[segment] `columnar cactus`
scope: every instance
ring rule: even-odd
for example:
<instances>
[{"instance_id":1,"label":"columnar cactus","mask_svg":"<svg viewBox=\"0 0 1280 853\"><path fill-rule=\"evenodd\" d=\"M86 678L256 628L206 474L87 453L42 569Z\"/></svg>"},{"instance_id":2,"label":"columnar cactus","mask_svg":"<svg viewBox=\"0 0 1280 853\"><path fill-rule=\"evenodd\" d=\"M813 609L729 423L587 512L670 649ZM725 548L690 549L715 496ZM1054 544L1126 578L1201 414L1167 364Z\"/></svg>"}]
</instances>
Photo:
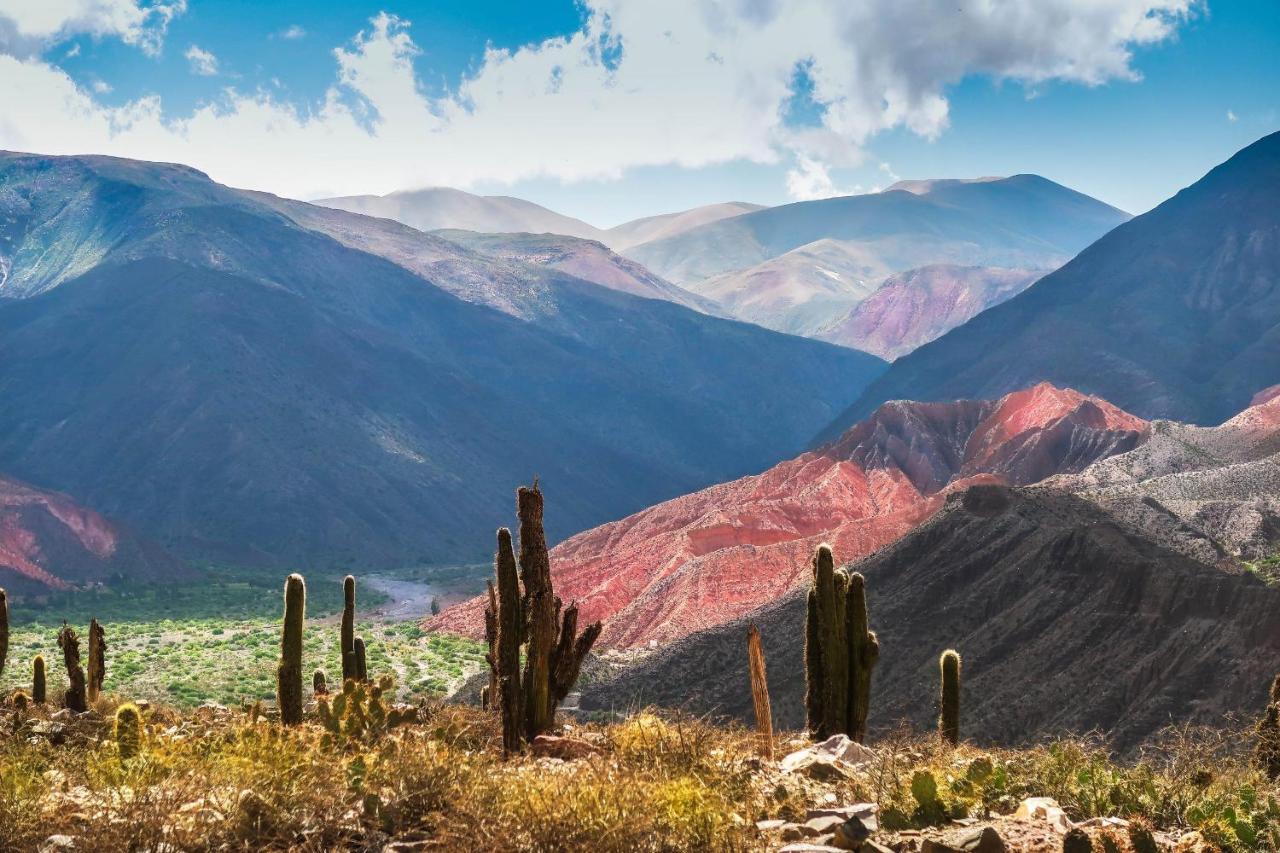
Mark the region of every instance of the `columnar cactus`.
<instances>
[{"instance_id":1,"label":"columnar cactus","mask_svg":"<svg viewBox=\"0 0 1280 853\"><path fill-rule=\"evenodd\" d=\"M509 530L498 530L498 551L495 561L497 608L497 634L494 653L503 720L504 750L508 753L552 728L556 708L576 683L583 660L602 631L601 622L590 625L579 635L577 631L578 608L573 604L561 614L562 604L552 589L549 557L543 526L543 496L536 482L531 488L521 487L517 493L517 510L520 522L519 576ZM527 641L523 676L519 672L519 646Z\"/></svg>"},{"instance_id":2,"label":"columnar cactus","mask_svg":"<svg viewBox=\"0 0 1280 853\"><path fill-rule=\"evenodd\" d=\"M58 645L62 649L69 685L64 695L64 706L74 712L87 711L86 676L81 662L78 637L73 628L65 624L58 635Z\"/></svg>"},{"instance_id":3,"label":"columnar cactus","mask_svg":"<svg viewBox=\"0 0 1280 853\"><path fill-rule=\"evenodd\" d=\"M302 673L303 626L305 614L305 582L301 575L295 573L288 576L284 591L284 612L281 645L281 656L277 671L277 698L283 725L298 725L302 720L303 694Z\"/></svg>"},{"instance_id":4,"label":"columnar cactus","mask_svg":"<svg viewBox=\"0 0 1280 853\"><path fill-rule=\"evenodd\" d=\"M481 689L481 702L483 710L493 710L498 692L497 641L498 627L498 610L497 595L493 580L487 580L488 605L484 613L485 627L485 640L487 648L486 659L489 665L489 684Z\"/></svg>"},{"instance_id":5,"label":"columnar cactus","mask_svg":"<svg viewBox=\"0 0 1280 853\"><path fill-rule=\"evenodd\" d=\"M105 678L105 651L107 647L105 640L105 632L96 619L91 619L89 631L87 694L89 702L93 702L97 700L101 692Z\"/></svg>"},{"instance_id":6,"label":"columnar cactus","mask_svg":"<svg viewBox=\"0 0 1280 853\"><path fill-rule=\"evenodd\" d=\"M757 732L758 749L762 756L771 760L773 756L773 735L771 705L768 690L766 663L760 632L754 624L748 628L747 643L750 681Z\"/></svg>"},{"instance_id":7,"label":"columnar cactus","mask_svg":"<svg viewBox=\"0 0 1280 853\"><path fill-rule=\"evenodd\" d=\"M812 561L813 583L807 601L805 640L806 704L808 727L812 736L820 740L841 732L860 742L865 736L872 670L878 658L879 646L874 632L869 631L863 576L844 569L836 570L830 545L822 544L816 550Z\"/></svg>"},{"instance_id":8,"label":"columnar cactus","mask_svg":"<svg viewBox=\"0 0 1280 853\"><path fill-rule=\"evenodd\" d=\"M36 704L44 705L47 701L47 685L46 666L45 661L42 655L36 655L33 661L33 678L32 701Z\"/></svg>"},{"instance_id":9,"label":"columnar cactus","mask_svg":"<svg viewBox=\"0 0 1280 853\"><path fill-rule=\"evenodd\" d=\"M0 587L0 676L2 676L5 667L10 639L7 594L4 589Z\"/></svg>"},{"instance_id":10,"label":"columnar cactus","mask_svg":"<svg viewBox=\"0 0 1280 853\"><path fill-rule=\"evenodd\" d=\"M120 758L126 760L134 757L139 753L142 739L142 724L140 711L137 706L132 703L124 703L116 711L114 726L114 737Z\"/></svg>"},{"instance_id":11,"label":"columnar cactus","mask_svg":"<svg viewBox=\"0 0 1280 853\"><path fill-rule=\"evenodd\" d=\"M313 674L313 693L318 698L328 694L327 677L323 669L316 669Z\"/></svg>"},{"instance_id":12,"label":"columnar cactus","mask_svg":"<svg viewBox=\"0 0 1280 853\"><path fill-rule=\"evenodd\" d=\"M955 650L948 649L940 656L940 670L941 680L940 703L939 732L944 739L955 746L959 741L959 732L961 657Z\"/></svg>"},{"instance_id":13,"label":"columnar cactus","mask_svg":"<svg viewBox=\"0 0 1280 853\"><path fill-rule=\"evenodd\" d=\"M343 681L356 678L355 650L354 643L354 628L356 585L353 575L347 575L343 580L344 607L341 619L340 638L340 649Z\"/></svg>"},{"instance_id":14,"label":"columnar cactus","mask_svg":"<svg viewBox=\"0 0 1280 853\"><path fill-rule=\"evenodd\" d=\"M355 666L354 677L357 681L364 682L369 681L367 668L366 647L365 641L361 638L357 637L354 641L354 662Z\"/></svg>"}]
</instances>

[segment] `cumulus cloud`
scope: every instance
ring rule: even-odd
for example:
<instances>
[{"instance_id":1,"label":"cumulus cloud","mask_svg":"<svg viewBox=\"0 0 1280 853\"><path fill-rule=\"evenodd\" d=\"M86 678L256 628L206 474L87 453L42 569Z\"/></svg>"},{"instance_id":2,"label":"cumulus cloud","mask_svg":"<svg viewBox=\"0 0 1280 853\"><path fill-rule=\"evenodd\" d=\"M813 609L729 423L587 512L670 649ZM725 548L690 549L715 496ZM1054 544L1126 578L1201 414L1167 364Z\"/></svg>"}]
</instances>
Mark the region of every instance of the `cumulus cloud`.
<instances>
[{"instance_id":1,"label":"cumulus cloud","mask_svg":"<svg viewBox=\"0 0 1280 853\"><path fill-rule=\"evenodd\" d=\"M287 40L299 40L305 37L306 31L301 25L293 24L283 30L279 33L280 37Z\"/></svg>"},{"instance_id":2,"label":"cumulus cloud","mask_svg":"<svg viewBox=\"0 0 1280 853\"><path fill-rule=\"evenodd\" d=\"M202 76L215 76L218 72L218 60L212 53L192 44L184 54L189 64L192 73Z\"/></svg>"},{"instance_id":3,"label":"cumulus cloud","mask_svg":"<svg viewBox=\"0 0 1280 853\"><path fill-rule=\"evenodd\" d=\"M0 147L45 151L95 151L191 163L224 182L306 197L322 193L382 192L432 184L466 185L546 177L569 181L615 177L631 167L673 164L692 168L738 160L795 165L787 180L794 194L839 193L830 170L862 162L869 139L894 127L932 138L945 131L948 119L947 87L972 74L1034 87L1055 81L1087 85L1137 78L1131 51L1172 38L1198 0L1010 0L964 4L963 8L930 0L793 0L785 4L760 0L588 0L580 31L513 50L489 48L474 72L443 97L427 96L414 75L415 36L429 48L431 33L411 33L409 23L383 13L334 55L337 76L322 101L304 108L278 100L270 91L227 91L221 99L184 116L167 116L154 96L109 109L98 103L58 69L37 59L0 56ZM821 120L803 127L789 127L785 117L798 67L803 67Z\"/></svg>"},{"instance_id":4,"label":"cumulus cloud","mask_svg":"<svg viewBox=\"0 0 1280 853\"><path fill-rule=\"evenodd\" d=\"M0 52L19 57L35 56L43 49L76 34L86 34L98 37L117 37L153 55L159 52L169 21L186 10L186 0L173 0L169 2L141 2L137 0L0 0Z\"/></svg>"}]
</instances>

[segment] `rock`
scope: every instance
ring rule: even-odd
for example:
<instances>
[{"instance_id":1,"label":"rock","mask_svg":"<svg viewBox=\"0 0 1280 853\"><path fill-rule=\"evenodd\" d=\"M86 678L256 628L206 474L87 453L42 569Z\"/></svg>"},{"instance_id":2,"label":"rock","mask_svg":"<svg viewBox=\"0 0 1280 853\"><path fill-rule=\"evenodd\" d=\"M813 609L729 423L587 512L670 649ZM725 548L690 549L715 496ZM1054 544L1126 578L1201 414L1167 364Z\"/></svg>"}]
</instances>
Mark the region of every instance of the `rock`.
<instances>
[{"instance_id":1,"label":"rock","mask_svg":"<svg viewBox=\"0 0 1280 853\"><path fill-rule=\"evenodd\" d=\"M852 816L835 827L831 841L832 845L845 850L860 850L872 833L872 829L867 826L862 819L856 816Z\"/></svg>"},{"instance_id":2,"label":"rock","mask_svg":"<svg viewBox=\"0 0 1280 853\"><path fill-rule=\"evenodd\" d=\"M1047 822L1058 832L1065 835L1073 825L1056 801L1047 797L1033 797L1023 800L1014 815L1014 819L1035 820L1043 820Z\"/></svg>"},{"instance_id":3,"label":"rock","mask_svg":"<svg viewBox=\"0 0 1280 853\"><path fill-rule=\"evenodd\" d=\"M1174 848L1175 853L1215 853L1220 848L1205 839L1199 831L1190 831L1180 836Z\"/></svg>"},{"instance_id":4,"label":"rock","mask_svg":"<svg viewBox=\"0 0 1280 853\"><path fill-rule=\"evenodd\" d=\"M804 774L823 781L838 779L876 759L876 753L842 734L789 754L782 759L779 765L783 772Z\"/></svg>"},{"instance_id":5,"label":"rock","mask_svg":"<svg viewBox=\"0 0 1280 853\"><path fill-rule=\"evenodd\" d=\"M780 835L782 841L787 842L798 841L806 837L803 827L799 824L793 823L788 823L781 826Z\"/></svg>"},{"instance_id":6,"label":"rock","mask_svg":"<svg viewBox=\"0 0 1280 853\"><path fill-rule=\"evenodd\" d=\"M843 823L844 819L838 816L832 815L828 815L811 818L801 825L802 829L807 837L825 835L834 831L836 827Z\"/></svg>"},{"instance_id":7,"label":"rock","mask_svg":"<svg viewBox=\"0 0 1280 853\"><path fill-rule=\"evenodd\" d=\"M54 721L65 722L73 719L73 712L67 708L63 708L50 715L49 720Z\"/></svg>"},{"instance_id":8,"label":"rock","mask_svg":"<svg viewBox=\"0 0 1280 853\"><path fill-rule=\"evenodd\" d=\"M959 848L951 846L937 839L926 838L922 841L920 853L964 853Z\"/></svg>"},{"instance_id":9,"label":"rock","mask_svg":"<svg viewBox=\"0 0 1280 853\"><path fill-rule=\"evenodd\" d=\"M45 840L38 848L39 853L58 853L58 851L76 850L75 838L67 835L52 835Z\"/></svg>"},{"instance_id":10,"label":"rock","mask_svg":"<svg viewBox=\"0 0 1280 853\"><path fill-rule=\"evenodd\" d=\"M66 727L63 723L50 721L40 721L32 726L31 730L33 734L37 735L44 738L54 745L59 745L66 741Z\"/></svg>"},{"instance_id":11,"label":"rock","mask_svg":"<svg viewBox=\"0 0 1280 853\"><path fill-rule=\"evenodd\" d=\"M430 834L423 832L410 832L394 839L385 844L382 849L382 853L421 853L429 850L438 849L437 840L432 838Z\"/></svg>"},{"instance_id":12,"label":"rock","mask_svg":"<svg viewBox=\"0 0 1280 853\"><path fill-rule=\"evenodd\" d=\"M1103 828L1124 829L1129 826L1129 821L1122 818L1111 816L1090 818L1073 824L1080 827L1091 827Z\"/></svg>"},{"instance_id":13,"label":"rock","mask_svg":"<svg viewBox=\"0 0 1280 853\"><path fill-rule=\"evenodd\" d=\"M811 809L806 813L806 819L827 816L838 816L845 820L856 816L873 831L878 831L878 805L873 803L857 803L852 805L823 807Z\"/></svg>"},{"instance_id":14,"label":"rock","mask_svg":"<svg viewBox=\"0 0 1280 853\"><path fill-rule=\"evenodd\" d=\"M863 844L861 848L862 853L898 853L894 849L881 844L872 839L867 839Z\"/></svg>"},{"instance_id":15,"label":"rock","mask_svg":"<svg viewBox=\"0 0 1280 853\"><path fill-rule=\"evenodd\" d=\"M779 849L778 853L846 853L840 848L823 844L808 842L800 842L787 845Z\"/></svg>"},{"instance_id":16,"label":"rock","mask_svg":"<svg viewBox=\"0 0 1280 853\"><path fill-rule=\"evenodd\" d=\"M547 735L536 736L531 744L531 751L535 756L555 758L566 761L579 760L603 753L601 748L585 740L567 736Z\"/></svg>"},{"instance_id":17,"label":"rock","mask_svg":"<svg viewBox=\"0 0 1280 853\"><path fill-rule=\"evenodd\" d=\"M785 826L787 822L781 819L767 819L758 821L756 823L757 830L764 832L768 832L778 830Z\"/></svg>"},{"instance_id":18,"label":"rock","mask_svg":"<svg viewBox=\"0 0 1280 853\"><path fill-rule=\"evenodd\" d=\"M999 832L989 825L966 833L948 841L933 839L925 839L921 847L921 853L1005 853L1006 845Z\"/></svg>"}]
</instances>

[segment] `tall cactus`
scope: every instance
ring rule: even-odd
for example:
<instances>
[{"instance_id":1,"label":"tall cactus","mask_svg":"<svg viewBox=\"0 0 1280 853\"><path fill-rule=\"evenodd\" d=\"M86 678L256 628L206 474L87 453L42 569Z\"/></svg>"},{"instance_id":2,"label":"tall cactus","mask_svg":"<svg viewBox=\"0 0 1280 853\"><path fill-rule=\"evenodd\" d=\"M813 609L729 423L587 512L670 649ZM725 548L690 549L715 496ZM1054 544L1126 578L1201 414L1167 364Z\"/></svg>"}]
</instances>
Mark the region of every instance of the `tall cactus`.
<instances>
[{"instance_id":1,"label":"tall cactus","mask_svg":"<svg viewBox=\"0 0 1280 853\"><path fill-rule=\"evenodd\" d=\"M2 676L5 668L10 639L7 594L4 589L0 587L0 676Z\"/></svg>"},{"instance_id":2,"label":"tall cactus","mask_svg":"<svg viewBox=\"0 0 1280 853\"><path fill-rule=\"evenodd\" d=\"M341 619L340 636L340 650L343 681L356 678L356 671L354 637L354 629L356 586L355 578L351 575L347 575L343 581L344 607Z\"/></svg>"},{"instance_id":3,"label":"tall cactus","mask_svg":"<svg viewBox=\"0 0 1280 853\"><path fill-rule=\"evenodd\" d=\"M812 737L820 739L843 733L860 742L865 736L869 704L871 673L878 658L879 646L874 632L869 631L863 577L846 569L836 570L834 556L829 545L823 543L816 549L811 563L813 582L807 601L805 636L806 704L808 727Z\"/></svg>"},{"instance_id":4,"label":"tall cactus","mask_svg":"<svg viewBox=\"0 0 1280 853\"><path fill-rule=\"evenodd\" d=\"M88 637L88 664L87 695L89 702L96 702L101 692L105 678L105 651L107 647L105 640L105 631L96 619L91 619Z\"/></svg>"},{"instance_id":5,"label":"tall cactus","mask_svg":"<svg viewBox=\"0 0 1280 853\"><path fill-rule=\"evenodd\" d=\"M848 573L846 600L847 633L849 645L849 682L848 723L846 731L850 738L860 743L865 740L869 707L871 676L879 656L879 643L875 632L869 630L869 619L866 601L865 580L861 572Z\"/></svg>"},{"instance_id":6,"label":"tall cactus","mask_svg":"<svg viewBox=\"0 0 1280 853\"><path fill-rule=\"evenodd\" d=\"M365 682L369 681L367 668L366 645L363 638L357 637L354 641L354 651L353 655L354 663L354 679L360 682Z\"/></svg>"},{"instance_id":7,"label":"tall cactus","mask_svg":"<svg viewBox=\"0 0 1280 853\"><path fill-rule=\"evenodd\" d=\"M295 573L288 576L284 590L284 611L281 644L281 656L277 671L277 698L283 725L296 725L302 722L303 694L302 652L306 594L304 578Z\"/></svg>"},{"instance_id":8,"label":"tall cactus","mask_svg":"<svg viewBox=\"0 0 1280 853\"><path fill-rule=\"evenodd\" d=\"M75 630L65 623L58 636L58 644L63 653L64 663L68 677L68 687L64 695L64 706L77 713L87 711L86 676L81 663L78 637Z\"/></svg>"},{"instance_id":9,"label":"tall cactus","mask_svg":"<svg viewBox=\"0 0 1280 853\"><path fill-rule=\"evenodd\" d=\"M497 650L497 642L499 612L496 589L491 578L487 583L488 605L484 611L485 640L487 648L486 659L489 665L489 683L481 691L482 706L483 710L492 710L496 705L499 678Z\"/></svg>"},{"instance_id":10,"label":"tall cactus","mask_svg":"<svg viewBox=\"0 0 1280 853\"><path fill-rule=\"evenodd\" d=\"M562 611L562 602L554 595L550 572L550 563L543 525L543 496L536 481L532 487L521 487L517 493L517 511L520 522L520 554L518 568L509 533L505 528L498 531L498 552L495 559L497 609L496 666L503 722L505 752L517 750L523 739L529 741L552 728L556 708L572 689L584 659L603 629L597 621L578 634L576 604ZM523 675L519 673L519 646L527 641Z\"/></svg>"},{"instance_id":11,"label":"tall cactus","mask_svg":"<svg viewBox=\"0 0 1280 853\"><path fill-rule=\"evenodd\" d=\"M33 661L32 702L42 705L47 702L47 678L45 661L42 655L36 655Z\"/></svg>"},{"instance_id":12,"label":"tall cactus","mask_svg":"<svg viewBox=\"0 0 1280 853\"><path fill-rule=\"evenodd\" d=\"M959 730L961 662L960 654L952 649L948 649L941 654L939 663L941 677L939 731L944 739L953 745L959 743Z\"/></svg>"}]
</instances>

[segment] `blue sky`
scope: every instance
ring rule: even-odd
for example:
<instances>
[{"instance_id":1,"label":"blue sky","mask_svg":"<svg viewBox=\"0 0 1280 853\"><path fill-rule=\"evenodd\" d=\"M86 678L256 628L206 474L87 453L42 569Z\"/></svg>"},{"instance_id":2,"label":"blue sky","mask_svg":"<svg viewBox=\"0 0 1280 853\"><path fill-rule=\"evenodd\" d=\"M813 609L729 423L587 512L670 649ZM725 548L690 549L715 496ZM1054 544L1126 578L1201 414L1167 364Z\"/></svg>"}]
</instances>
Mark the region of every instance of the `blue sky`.
<instances>
[{"instance_id":1,"label":"blue sky","mask_svg":"<svg viewBox=\"0 0 1280 853\"><path fill-rule=\"evenodd\" d=\"M227 182L306 198L439 184L520 196L605 226L639 216L729 199L769 204L884 187L897 177L918 178L1036 172L1136 213L1148 209L1248 143L1280 127L1280 4L1272 0L973 0L971 8L927 0L703 0L592 0L588 2L276 2L88 0L0 0L0 147L64 153L91 151L188 162Z\"/></svg>"}]
</instances>

